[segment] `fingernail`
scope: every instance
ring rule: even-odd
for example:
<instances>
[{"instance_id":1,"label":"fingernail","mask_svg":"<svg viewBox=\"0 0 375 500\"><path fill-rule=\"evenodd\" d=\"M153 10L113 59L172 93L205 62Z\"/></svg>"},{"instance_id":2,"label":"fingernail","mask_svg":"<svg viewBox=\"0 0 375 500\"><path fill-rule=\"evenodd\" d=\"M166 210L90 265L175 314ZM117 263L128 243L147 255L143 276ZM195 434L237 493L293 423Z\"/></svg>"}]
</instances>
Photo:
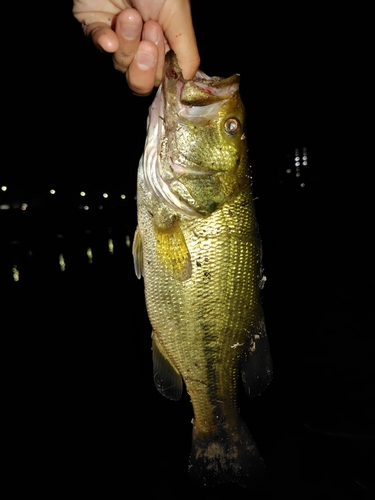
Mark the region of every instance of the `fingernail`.
<instances>
[{"instance_id":1,"label":"fingernail","mask_svg":"<svg viewBox=\"0 0 375 500\"><path fill-rule=\"evenodd\" d=\"M156 61L155 57L146 52L138 52L136 56L137 63L140 69L142 69L146 70L151 68L155 65Z\"/></svg>"},{"instance_id":2,"label":"fingernail","mask_svg":"<svg viewBox=\"0 0 375 500\"><path fill-rule=\"evenodd\" d=\"M132 40L136 38L139 35L140 31L139 27L135 26L131 24L121 24L121 33L124 38L128 40Z\"/></svg>"},{"instance_id":3,"label":"fingernail","mask_svg":"<svg viewBox=\"0 0 375 500\"><path fill-rule=\"evenodd\" d=\"M159 40L158 38L158 34L157 30L153 29L152 30L148 29L149 30L143 30L142 34L142 38L145 40L151 41L157 45Z\"/></svg>"}]
</instances>

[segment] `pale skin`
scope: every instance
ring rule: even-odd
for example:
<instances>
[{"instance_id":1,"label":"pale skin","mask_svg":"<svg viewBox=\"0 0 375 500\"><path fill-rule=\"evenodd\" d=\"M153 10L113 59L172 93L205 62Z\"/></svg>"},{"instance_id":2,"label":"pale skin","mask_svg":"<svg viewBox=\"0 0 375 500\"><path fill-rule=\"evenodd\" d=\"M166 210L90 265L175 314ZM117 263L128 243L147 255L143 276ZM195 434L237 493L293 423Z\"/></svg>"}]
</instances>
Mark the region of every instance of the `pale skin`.
<instances>
[{"instance_id":1,"label":"pale skin","mask_svg":"<svg viewBox=\"0 0 375 500\"><path fill-rule=\"evenodd\" d=\"M191 15L190 0L133 0L132 2L124 0L74 0L73 13L77 20L82 23L85 34L91 37L95 45L101 50L113 54L114 67L125 74L128 85L135 94L145 96L150 94L154 86L158 86L162 80L165 53L170 49L175 52L185 79L192 79L199 67L200 61Z\"/></svg>"}]
</instances>

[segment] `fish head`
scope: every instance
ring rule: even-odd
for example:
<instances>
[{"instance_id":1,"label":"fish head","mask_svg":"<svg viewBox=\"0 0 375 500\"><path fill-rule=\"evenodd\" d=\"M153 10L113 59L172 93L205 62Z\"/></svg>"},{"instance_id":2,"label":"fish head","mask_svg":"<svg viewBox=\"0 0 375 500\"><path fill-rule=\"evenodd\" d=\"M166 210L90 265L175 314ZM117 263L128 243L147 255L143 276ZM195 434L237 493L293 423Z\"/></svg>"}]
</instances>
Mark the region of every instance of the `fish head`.
<instances>
[{"instance_id":1,"label":"fish head","mask_svg":"<svg viewBox=\"0 0 375 500\"><path fill-rule=\"evenodd\" d=\"M235 196L251 182L247 159L247 148L245 134L245 112L239 91L239 75L234 75L228 78L210 77L199 70L191 81L184 79L174 53L170 51L166 56L164 78L150 109L148 124L148 132L144 154L143 164L144 176L148 190L171 207L175 211L190 218L207 216Z\"/></svg>"}]
</instances>

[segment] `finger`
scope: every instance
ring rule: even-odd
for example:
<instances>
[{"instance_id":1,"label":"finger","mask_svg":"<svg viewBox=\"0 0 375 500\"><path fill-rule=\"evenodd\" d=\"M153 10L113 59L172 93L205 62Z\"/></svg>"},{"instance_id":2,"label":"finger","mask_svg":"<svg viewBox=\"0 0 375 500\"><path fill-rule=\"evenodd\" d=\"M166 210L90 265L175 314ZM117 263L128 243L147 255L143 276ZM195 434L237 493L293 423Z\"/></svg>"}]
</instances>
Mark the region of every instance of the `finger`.
<instances>
[{"instance_id":1,"label":"finger","mask_svg":"<svg viewBox=\"0 0 375 500\"><path fill-rule=\"evenodd\" d=\"M171 49L175 52L179 65L185 78L189 79L193 78L200 65L200 59L194 30L192 22L190 7L190 2L172 2L171 8L167 10L163 18L159 21L165 33L165 36Z\"/></svg>"},{"instance_id":2,"label":"finger","mask_svg":"<svg viewBox=\"0 0 375 500\"><path fill-rule=\"evenodd\" d=\"M114 52L118 47L117 37L110 28L115 23L117 13L120 11L116 8L110 9L109 12L100 11L98 2L98 10L89 10L92 6L92 2L83 0L78 0L74 2L72 11L74 16L81 24L84 32L86 36L90 36L97 47L98 48L107 52Z\"/></svg>"},{"instance_id":3,"label":"finger","mask_svg":"<svg viewBox=\"0 0 375 500\"><path fill-rule=\"evenodd\" d=\"M140 14L134 9L129 8L121 12L118 16L116 22L116 32L119 42L119 46L113 57L114 61L114 65L117 70L124 72L126 72L137 52L141 37L143 22Z\"/></svg>"},{"instance_id":4,"label":"finger","mask_svg":"<svg viewBox=\"0 0 375 500\"><path fill-rule=\"evenodd\" d=\"M142 40L139 45L138 50L126 73L126 78L129 86L135 94L142 96L146 96L151 93L155 84L155 80L158 66L158 47L152 42L146 40Z\"/></svg>"},{"instance_id":5,"label":"finger","mask_svg":"<svg viewBox=\"0 0 375 500\"><path fill-rule=\"evenodd\" d=\"M117 35L113 31L107 24L103 23L91 23L85 30L85 32L89 37L90 35L93 42L98 49L106 52L113 53L118 49L119 45L119 41Z\"/></svg>"},{"instance_id":6,"label":"finger","mask_svg":"<svg viewBox=\"0 0 375 500\"><path fill-rule=\"evenodd\" d=\"M149 20L144 24L142 34L142 40L147 40L154 43L158 49L158 59L155 79L154 86L158 86L160 83L163 76L165 53L166 52L165 47L166 41L160 24L153 20Z\"/></svg>"}]
</instances>

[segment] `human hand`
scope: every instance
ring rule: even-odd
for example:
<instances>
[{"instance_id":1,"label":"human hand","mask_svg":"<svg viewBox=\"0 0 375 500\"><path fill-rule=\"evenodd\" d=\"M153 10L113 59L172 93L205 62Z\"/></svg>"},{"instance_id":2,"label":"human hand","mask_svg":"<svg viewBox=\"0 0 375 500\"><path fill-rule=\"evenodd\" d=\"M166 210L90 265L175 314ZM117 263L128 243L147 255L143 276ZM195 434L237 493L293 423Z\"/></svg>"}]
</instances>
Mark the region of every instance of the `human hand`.
<instances>
[{"instance_id":1,"label":"human hand","mask_svg":"<svg viewBox=\"0 0 375 500\"><path fill-rule=\"evenodd\" d=\"M149 95L154 87L159 85L163 75L164 57L166 52L171 48L175 53L185 78L190 79L194 76L199 66L200 60L192 20L189 0L74 0L73 13L77 20L81 22L86 35L91 36L94 43L99 49L113 54L113 61L116 69L125 73L128 84L134 93L144 96Z\"/></svg>"}]
</instances>

